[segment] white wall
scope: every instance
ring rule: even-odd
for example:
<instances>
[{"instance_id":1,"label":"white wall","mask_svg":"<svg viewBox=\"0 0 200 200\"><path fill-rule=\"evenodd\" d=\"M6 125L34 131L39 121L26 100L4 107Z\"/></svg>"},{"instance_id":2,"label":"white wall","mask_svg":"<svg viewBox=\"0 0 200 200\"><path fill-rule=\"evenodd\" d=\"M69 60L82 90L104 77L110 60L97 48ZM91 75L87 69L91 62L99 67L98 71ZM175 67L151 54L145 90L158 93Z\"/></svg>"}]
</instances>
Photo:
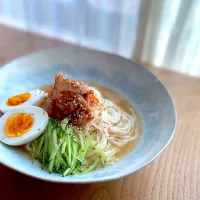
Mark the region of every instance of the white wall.
<instances>
[{"instance_id":1,"label":"white wall","mask_svg":"<svg viewBox=\"0 0 200 200\"><path fill-rule=\"evenodd\" d=\"M127 57L131 57L133 45L136 37L135 29L136 29L139 6L140 0L135 0L133 3L129 0L120 1L116 0L52 0L0 0L0 22L4 23L31 31L43 34L82 45L87 46L123 55ZM128 7L128 12L125 11Z\"/></svg>"},{"instance_id":2,"label":"white wall","mask_svg":"<svg viewBox=\"0 0 200 200\"><path fill-rule=\"evenodd\" d=\"M30 31L82 45L118 54L132 59L138 63L151 65L157 67L163 67L191 75L200 76L200 0L0 0L0 22Z\"/></svg>"}]
</instances>

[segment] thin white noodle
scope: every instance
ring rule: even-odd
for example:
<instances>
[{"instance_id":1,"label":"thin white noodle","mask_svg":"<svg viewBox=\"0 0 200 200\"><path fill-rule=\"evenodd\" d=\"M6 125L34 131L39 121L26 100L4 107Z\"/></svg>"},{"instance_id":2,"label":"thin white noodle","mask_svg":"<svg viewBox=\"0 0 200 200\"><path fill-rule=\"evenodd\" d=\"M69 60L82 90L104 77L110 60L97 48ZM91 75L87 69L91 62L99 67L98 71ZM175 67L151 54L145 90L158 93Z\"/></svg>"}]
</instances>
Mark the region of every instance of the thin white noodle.
<instances>
[{"instance_id":1,"label":"thin white noodle","mask_svg":"<svg viewBox=\"0 0 200 200\"><path fill-rule=\"evenodd\" d=\"M131 115L127 114L111 101L102 97L100 92L95 88L91 87L99 101L100 105L96 108L94 112L93 111L94 119L91 123L86 126L85 129L90 130L97 130L96 138L98 145L104 152L107 158L107 164L112 164L118 160L117 153L126 145L130 142L134 140L138 137L137 123L137 119L133 112ZM91 159L95 152L93 152L88 155L88 159Z\"/></svg>"},{"instance_id":2,"label":"thin white noodle","mask_svg":"<svg viewBox=\"0 0 200 200\"><path fill-rule=\"evenodd\" d=\"M26 150L32 152L33 150L31 146L31 143L27 143L25 146Z\"/></svg>"}]
</instances>

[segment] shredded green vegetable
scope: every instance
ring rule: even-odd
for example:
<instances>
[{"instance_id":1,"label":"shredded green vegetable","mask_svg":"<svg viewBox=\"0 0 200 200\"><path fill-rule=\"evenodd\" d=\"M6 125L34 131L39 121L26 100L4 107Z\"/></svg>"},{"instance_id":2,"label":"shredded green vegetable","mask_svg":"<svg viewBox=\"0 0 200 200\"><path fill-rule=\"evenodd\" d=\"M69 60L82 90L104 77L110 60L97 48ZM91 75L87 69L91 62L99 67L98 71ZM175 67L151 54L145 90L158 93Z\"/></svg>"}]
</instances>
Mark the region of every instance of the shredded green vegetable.
<instances>
[{"instance_id":1,"label":"shredded green vegetable","mask_svg":"<svg viewBox=\"0 0 200 200\"><path fill-rule=\"evenodd\" d=\"M94 139L96 133L94 130L90 135L85 136L82 130L76 130L73 126L69 124L67 119L62 120L60 123L54 119L50 119L48 124L43 134L38 138L31 143L33 148L33 157L39 161L42 165L42 169L48 170L49 174L53 172L63 174L63 176L74 174L77 174L89 172L95 169L99 164L103 167L106 162L106 157L103 150L98 147L97 143ZM93 159L88 162L87 157L88 153L90 153L93 152Z\"/></svg>"}]
</instances>

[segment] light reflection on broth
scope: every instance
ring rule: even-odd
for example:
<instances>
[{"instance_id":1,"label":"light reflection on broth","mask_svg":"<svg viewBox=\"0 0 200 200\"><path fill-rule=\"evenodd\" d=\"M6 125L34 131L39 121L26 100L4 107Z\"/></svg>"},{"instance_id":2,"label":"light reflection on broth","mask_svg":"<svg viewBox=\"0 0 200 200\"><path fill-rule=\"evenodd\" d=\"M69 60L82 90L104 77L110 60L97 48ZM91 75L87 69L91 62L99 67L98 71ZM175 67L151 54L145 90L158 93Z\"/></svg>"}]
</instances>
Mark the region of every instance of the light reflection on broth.
<instances>
[{"instance_id":1,"label":"light reflection on broth","mask_svg":"<svg viewBox=\"0 0 200 200\"><path fill-rule=\"evenodd\" d=\"M133 105L119 92L108 87L93 83L88 83L88 85L96 88L100 91L103 97L112 101L116 104L124 111L129 114L133 114L132 113L136 116L137 116L138 122L137 121L138 131L138 137L134 140L121 149L122 150L115 155L119 158L121 158L126 155L134 149L135 149L141 137L142 128L141 123L141 121L138 115L135 110ZM45 85L39 88L45 92L47 92L51 85Z\"/></svg>"}]
</instances>

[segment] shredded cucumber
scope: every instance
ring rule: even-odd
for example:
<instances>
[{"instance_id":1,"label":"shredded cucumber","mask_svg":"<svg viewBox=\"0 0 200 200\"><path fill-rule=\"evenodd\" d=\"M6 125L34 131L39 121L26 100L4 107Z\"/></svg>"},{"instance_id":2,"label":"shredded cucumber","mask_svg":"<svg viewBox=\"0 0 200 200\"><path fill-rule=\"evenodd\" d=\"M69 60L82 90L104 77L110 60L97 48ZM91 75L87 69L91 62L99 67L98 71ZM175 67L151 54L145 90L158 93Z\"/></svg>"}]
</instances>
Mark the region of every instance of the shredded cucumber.
<instances>
[{"instance_id":1,"label":"shredded cucumber","mask_svg":"<svg viewBox=\"0 0 200 200\"><path fill-rule=\"evenodd\" d=\"M42 135L31 143L33 148L33 157L39 161L42 165L42 169L48 170L49 174L53 172L62 174L64 176L73 174L74 175L89 172L93 170L100 164L104 166L106 162L106 157L103 150L99 148L97 143L94 139L96 133L94 130L89 136L85 136L82 130L76 130L73 126L69 124L67 119L62 120L60 123L54 119L50 119L46 128ZM94 152L94 159L89 163L86 162L86 157L89 152Z\"/></svg>"}]
</instances>

